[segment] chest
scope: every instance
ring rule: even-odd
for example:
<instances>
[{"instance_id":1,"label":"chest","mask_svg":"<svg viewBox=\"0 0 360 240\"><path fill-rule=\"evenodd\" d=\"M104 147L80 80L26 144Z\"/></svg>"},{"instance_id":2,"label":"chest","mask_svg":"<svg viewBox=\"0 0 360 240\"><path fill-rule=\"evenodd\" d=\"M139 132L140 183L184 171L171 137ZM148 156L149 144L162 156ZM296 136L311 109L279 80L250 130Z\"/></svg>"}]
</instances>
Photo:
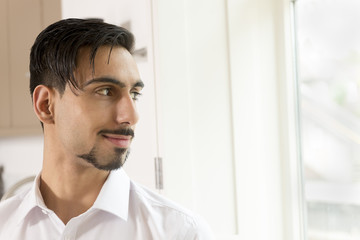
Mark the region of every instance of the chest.
<instances>
[{"instance_id":1,"label":"chest","mask_svg":"<svg viewBox=\"0 0 360 240\"><path fill-rule=\"evenodd\" d=\"M147 216L130 216L126 221L114 215L108 213L100 212L84 214L69 221L65 226L58 217L53 213L48 213L39 211L29 216L21 223L8 227L9 231L1 232L1 239L23 240L32 239L63 240L85 240L96 239L119 240L141 240L152 239L183 240L187 232L187 226L170 226L165 223Z\"/></svg>"}]
</instances>

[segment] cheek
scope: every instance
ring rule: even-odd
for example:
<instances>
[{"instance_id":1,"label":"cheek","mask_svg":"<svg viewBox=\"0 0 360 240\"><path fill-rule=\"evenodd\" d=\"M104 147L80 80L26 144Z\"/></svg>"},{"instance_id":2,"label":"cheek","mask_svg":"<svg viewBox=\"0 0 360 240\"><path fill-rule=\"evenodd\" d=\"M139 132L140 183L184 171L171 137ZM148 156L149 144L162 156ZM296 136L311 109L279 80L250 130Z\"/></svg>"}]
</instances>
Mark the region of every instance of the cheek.
<instances>
[{"instance_id":1,"label":"cheek","mask_svg":"<svg viewBox=\"0 0 360 240\"><path fill-rule=\"evenodd\" d=\"M73 107L64 113L60 120L62 125L66 125L67 132L75 137L79 137L84 136L90 139L97 135L100 130L111 127L111 122L112 116L110 108L106 108L86 107L77 106Z\"/></svg>"},{"instance_id":2,"label":"cheek","mask_svg":"<svg viewBox=\"0 0 360 240\"><path fill-rule=\"evenodd\" d=\"M95 103L91 106L87 106L87 108L83 108L81 113L83 117L81 118L87 118L83 121L87 121L89 125L96 129L101 130L112 126L112 123L115 117L115 112L112 104L103 104L103 105Z\"/></svg>"},{"instance_id":3,"label":"cheek","mask_svg":"<svg viewBox=\"0 0 360 240\"><path fill-rule=\"evenodd\" d=\"M71 151L80 151L80 153L89 149L93 143L91 134L95 134L91 130L91 121L88 120L92 117L88 116L86 112L81 111L75 103L73 106L64 106L58 109L55 122L56 128L58 133L57 134L65 148Z\"/></svg>"},{"instance_id":4,"label":"cheek","mask_svg":"<svg viewBox=\"0 0 360 240\"><path fill-rule=\"evenodd\" d=\"M76 97L70 98L66 100L64 99L57 107L55 117L55 125L58 130L58 134L64 144L69 148L73 147L74 148L88 149L93 147L97 139L97 133L101 130L112 128L113 110L112 105L104 105L86 98L82 99Z\"/></svg>"}]
</instances>

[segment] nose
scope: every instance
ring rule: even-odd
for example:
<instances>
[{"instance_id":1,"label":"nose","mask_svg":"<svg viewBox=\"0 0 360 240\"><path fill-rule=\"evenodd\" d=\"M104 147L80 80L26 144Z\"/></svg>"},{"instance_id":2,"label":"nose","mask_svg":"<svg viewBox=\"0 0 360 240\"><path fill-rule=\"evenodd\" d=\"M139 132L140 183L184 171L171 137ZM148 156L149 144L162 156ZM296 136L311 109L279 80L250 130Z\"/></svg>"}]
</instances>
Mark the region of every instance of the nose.
<instances>
[{"instance_id":1,"label":"nose","mask_svg":"<svg viewBox=\"0 0 360 240\"><path fill-rule=\"evenodd\" d=\"M116 122L119 124L124 125L135 126L139 119L139 116L137 110L136 105L130 94L121 97L117 103L116 114Z\"/></svg>"}]
</instances>

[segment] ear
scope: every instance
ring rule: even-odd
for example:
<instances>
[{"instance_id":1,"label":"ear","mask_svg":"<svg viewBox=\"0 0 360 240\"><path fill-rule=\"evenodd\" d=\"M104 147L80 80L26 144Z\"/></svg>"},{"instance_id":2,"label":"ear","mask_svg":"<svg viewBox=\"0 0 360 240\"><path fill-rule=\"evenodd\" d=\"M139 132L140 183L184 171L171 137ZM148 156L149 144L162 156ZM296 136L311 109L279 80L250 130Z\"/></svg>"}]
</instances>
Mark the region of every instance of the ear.
<instances>
[{"instance_id":1,"label":"ear","mask_svg":"<svg viewBox=\"0 0 360 240\"><path fill-rule=\"evenodd\" d=\"M40 121L45 124L50 124L54 123L54 118L53 103L55 92L54 90L46 86L42 85L38 85L34 90L33 95L33 105L34 111Z\"/></svg>"}]
</instances>

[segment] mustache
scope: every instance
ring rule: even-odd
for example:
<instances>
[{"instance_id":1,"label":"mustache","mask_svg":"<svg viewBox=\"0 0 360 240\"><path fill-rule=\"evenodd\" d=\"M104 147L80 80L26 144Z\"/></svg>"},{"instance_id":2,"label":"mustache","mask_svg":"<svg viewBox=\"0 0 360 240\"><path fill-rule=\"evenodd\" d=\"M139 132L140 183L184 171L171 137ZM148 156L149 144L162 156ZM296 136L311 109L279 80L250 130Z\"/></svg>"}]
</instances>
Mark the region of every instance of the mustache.
<instances>
[{"instance_id":1,"label":"mustache","mask_svg":"<svg viewBox=\"0 0 360 240\"><path fill-rule=\"evenodd\" d=\"M105 129L98 132L98 135L111 134L121 135L130 136L133 138L134 138L135 134L134 135L134 130L130 128L120 128L122 129L111 130Z\"/></svg>"}]
</instances>

